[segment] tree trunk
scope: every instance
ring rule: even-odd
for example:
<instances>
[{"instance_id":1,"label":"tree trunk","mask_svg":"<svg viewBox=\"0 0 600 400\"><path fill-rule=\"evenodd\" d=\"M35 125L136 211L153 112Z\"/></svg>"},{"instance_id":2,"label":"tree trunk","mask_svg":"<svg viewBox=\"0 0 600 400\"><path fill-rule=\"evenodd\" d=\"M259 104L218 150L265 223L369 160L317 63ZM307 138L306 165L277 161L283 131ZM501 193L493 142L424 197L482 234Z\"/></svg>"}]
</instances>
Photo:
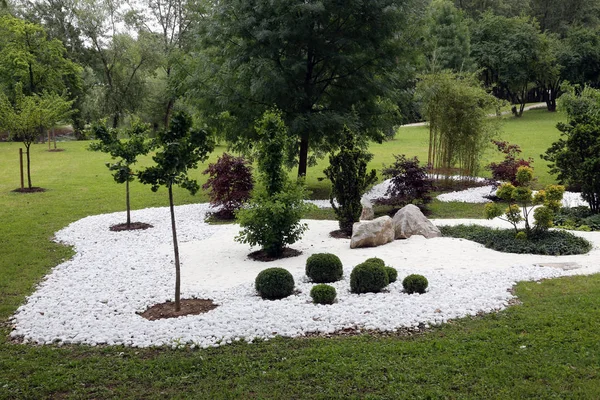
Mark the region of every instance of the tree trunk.
<instances>
[{"instance_id":1,"label":"tree trunk","mask_svg":"<svg viewBox=\"0 0 600 400\"><path fill-rule=\"evenodd\" d=\"M130 195L129 180L126 180L126 202L127 226L128 230L130 227L131 222L130 213Z\"/></svg>"},{"instance_id":2,"label":"tree trunk","mask_svg":"<svg viewBox=\"0 0 600 400\"><path fill-rule=\"evenodd\" d=\"M27 172L28 186L30 190L32 187L31 177L30 170L30 149L31 143L24 143L24 144L26 148L27 168Z\"/></svg>"},{"instance_id":3,"label":"tree trunk","mask_svg":"<svg viewBox=\"0 0 600 400\"><path fill-rule=\"evenodd\" d=\"M168 101L166 108L164 119L164 128L167 129L168 129L172 110L174 105L174 102L172 98Z\"/></svg>"},{"instance_id":4,"label":"tree trunk","mask_svg":"<svg viewBox=\"0 0 600 400\"><path fill-rule=\"evenodd\" d=\"M175 310L180 312L180 265L178 243L177 238L173 199L172 185L169 185L168 188L171 220L173 241L174 252L175 260L176 278L175 285Z\"/></svg>"},{"instance_id":5,"label":"tree trunk","mask_svg":"<svg viewBox=\"0 0 600 400\"><path fill-rule=\"evenodd\" d=\"M118 128L119 118L119 113L117 112L115 112L114 116L113 114L113 119L112 126L114 129Z\"/></svg>"},{"instance_id":6,"label":"tree trunk","mask_svg":"<svg viewBox=\"0 0 600 400\"><path fill-rule=\"evenodd\" d=\"M308 133L303 133L301 137L299 156L298 177L306 176L307 168L308 153L309 141Z\"/></svg>"}]
</instances>

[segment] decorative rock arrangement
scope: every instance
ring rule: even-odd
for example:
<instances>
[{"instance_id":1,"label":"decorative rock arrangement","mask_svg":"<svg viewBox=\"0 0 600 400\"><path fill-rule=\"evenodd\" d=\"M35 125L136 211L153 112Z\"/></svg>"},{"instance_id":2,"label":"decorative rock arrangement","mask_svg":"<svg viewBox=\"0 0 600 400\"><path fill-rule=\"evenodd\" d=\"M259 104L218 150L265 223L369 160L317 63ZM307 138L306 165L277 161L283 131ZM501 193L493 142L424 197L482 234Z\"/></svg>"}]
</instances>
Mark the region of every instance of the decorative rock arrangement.
<instances>
[{"instance_id":1,"label":"decorative rock arrangement","mask_svg":"<svg viewBox=\"0 0 600 400\"><path fill-rule=\"evenodd\" d=\"M365 196L364 195L361 199L362 211L360 218L361 221L372 220L373 220L375 215L371 201Z\"/></svg>"},{"instance_id":2,"label":"decorative rock arrangement","mask_svg":"<svg viewBox=\"0 0 600 400\"><path fill-rule=\"evenodd\" d=\"M384 216L370 221L356 222L353 226L350 248L373 247L379 246L394 241L394 231L393 220L388 216Z\"/></svg>"},{"instance_id":3,"label":"decorative rock arrangement","mask_svg":"<svg viewBox=\"0 0 600 400\"><path fill-rule=\"evenodd\" d=\"M393 217L393 221L395 233L395 239L405 239L410 237L413 235L421 235L427 238L441 237L442 235L439 229L428 220L417 206L412 204L408 204L397 212Z\"/></svg>"}]
</instances>

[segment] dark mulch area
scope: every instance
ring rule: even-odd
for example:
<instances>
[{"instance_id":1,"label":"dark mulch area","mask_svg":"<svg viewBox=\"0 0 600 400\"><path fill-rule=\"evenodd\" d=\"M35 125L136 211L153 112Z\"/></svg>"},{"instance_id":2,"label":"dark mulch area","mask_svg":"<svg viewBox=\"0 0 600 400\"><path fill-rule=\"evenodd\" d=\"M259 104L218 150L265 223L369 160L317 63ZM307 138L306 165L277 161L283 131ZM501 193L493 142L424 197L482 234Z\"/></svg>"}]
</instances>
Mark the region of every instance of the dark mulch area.
<instances>
[{"instance_id":1,"label":"dark mulch area","mask_svg":"<svg viewBox=\"0 0 600 400\"><path fill-rule=\"evenodd\" d=\"M330 237L338 239L349 239L351 238L351 234L349 234L346 232L342 230L334 230L336 231L332 231L329 233Z\"/></svg>"},{"instance_id":2,"label":"dark mulch area","mask_svg":"<svg viewBox=\"0 0 600 400\"><path fill-rule=\"evenodd\" d=\"M123 223L114 225L109 228L112 231L118 232L121 231L140 230L144 230L153 227L153 225L145 223L139 222L133 222L128 225L127 223Z\"/></svg>"},{"instance_id":3,"label":"dark mulch area","mask_svg":"<svg viewBox=\"0 0 600 400\"><path fill-rule=\"evenodd\" d=\"M12 192L19 193L33 193L44 192L48 189L46 189L39 187L33 187L29 188L18 188L12 191Z\"/></svg>"},{"instance_id":4,"label":"dark mulch area","mask_svg":"<svg viewBox=\"0 0 600 400\"><path fill-rule=\"evenodd\" d=\"M298 256L303 253L301 251L289 248L286 247L283 252L280 256L276 257L269 255L262 250L255 251L249 254L248 257L256 261L260 261L265 262L274 261L280 259L294 257Z\"/></svg>"},{"instance_id":5,"label":"dark mulch area","mask_svg":"<svg viewBox=\"0 0 600 400\"><path fill-rule=\"evenodd\" d=\"M54 149L46 150L49 152L61 152L65 151L65 149L57 148L58 149Z\"/></svg>"},{"instance_id":6,"label":"dark mulch area","mask_svg":"<svg viewBox=\"0 0 600 400\"><path fill-rule=\"evenodd\" d=\"M196 315L208 312L216 308L218 306L210 299L180 299L180 311L175 311L175 302L170 301L154 305L150 307L145 311L139 315L148 320L154 321L155 320L170 318L176 318L181 316Z\"/></svg>"}]
</instances>

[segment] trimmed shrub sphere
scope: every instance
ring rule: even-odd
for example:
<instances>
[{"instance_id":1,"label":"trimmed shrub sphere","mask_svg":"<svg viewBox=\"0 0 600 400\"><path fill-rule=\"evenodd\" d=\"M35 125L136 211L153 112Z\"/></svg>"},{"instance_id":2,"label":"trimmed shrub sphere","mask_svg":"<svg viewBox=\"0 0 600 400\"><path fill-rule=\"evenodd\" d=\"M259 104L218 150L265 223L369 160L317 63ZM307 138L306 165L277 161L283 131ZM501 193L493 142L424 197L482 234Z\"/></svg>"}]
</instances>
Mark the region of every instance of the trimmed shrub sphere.
<instances>
[{"instance_id":1,"label":"trimmed shrub sphere","mask_svg":"<svg viewBox=\"0 0 600 400\"><path fill-rule=\"evenodd\" d=\"M375 257L373 257L366 260L364 261L367 262L373 262L385 267L385 262L381 258Z\"/></svg>"},{"instance_id":2,"label":"trimmed shrub sphere","mask_svg":"<svg viewBox=\"0 0 600 400\"><path fill-rule=\"evenodd\" d=\"M418 293L423 294L428 286L428 281L424 276L416 274L411 274L404 279L402 283L405 292L409 294Z\"/></svg>"},{"instance_id":3,"label":"trimmed shrub sphere","mask_svg":"<svg viewBox=\"0 0 600 400\"><path fill-rule=\"evenodd\" d=\"M259 294L264 299L275 300L285 298L293 293L294 285L294 279L290 272L282 268L269 268L260 272L257 276L255 282L255 287Z\"/></svg>"},{"instance_id":4,"label":"trimmed shrub sphere","mask_svg":"<svg viewBox=\"0 0 600 400\"><path fill-rule=\"evenodd\" d=\"M323 284L319 284L314 286L311 290L310 295L312 299L314 304L333 304L336 298L337 293L335 288L329 285Z\"/></svg>"},{"instance_id":5,"label":"trimmed shrub sphere","mask_svg":"<svg viewBox=\"0 0 600 400\"><path fill-rule=\"evenodd\" d=\"M397 280L398 273L396 269L392 267L385 266L385 270L387 274L389 282L390 283L396 282Z\"/></svg>"},{"instance_id":6,"label":"trimmed shrub sphere","mask_svg":"<svg viewBox=\"0 0 600 400\"><path fill-rule=\"evenodd\" d=\"M320 283L326 283L338 281L342 278L343 272L343 266L341 260L336 255L329 253L318 253L312 255L307 259L305 273L313 282Z\"/></svg>"},{"instance_id":7,"label":"trimmed shrub sphere","mask_svg":"<svg viewBox=\"0 0 600 400\"><path fill-rule=\"evenodd\" d=\"M353 270L350 277L351 292L356 294L371 292L379 292L389 284L389 279L384 266L382 266L376 262L364 262L357 265Z\"/></svg>"}]
</instances>

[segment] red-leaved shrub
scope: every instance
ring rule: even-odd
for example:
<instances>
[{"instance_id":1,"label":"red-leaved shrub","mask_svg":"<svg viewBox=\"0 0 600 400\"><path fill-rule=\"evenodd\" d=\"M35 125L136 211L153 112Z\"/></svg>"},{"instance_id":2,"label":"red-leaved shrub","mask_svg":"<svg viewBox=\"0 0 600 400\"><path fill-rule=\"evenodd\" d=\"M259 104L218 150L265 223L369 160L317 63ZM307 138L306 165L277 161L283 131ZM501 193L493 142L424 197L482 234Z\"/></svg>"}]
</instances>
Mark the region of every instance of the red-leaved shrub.
<instances>
[{"instance_id":1,"label":"red-leaved shrub","mask_svg":"<svg viewBox=\"0 0 600 400\"><path fill-rule=\"evenodd\" d=\"M219 207L218 211L214 213L218 218L225 219L233 219L235 216L235 211L241 207L245 201L247 201L253 188L252 169L249 162L242 157L235 157L225 152L221 157L218 158L216 163L211 163L203 173L211 175L202 188L209 189L210 203L213 207Z\"/></svg>"},{"instance_id":2,"label":"red-leaved shrub","mask_svg":"<svg viewBox=\"0 0 600 400\"><path fill-rule=\"evenodd\" d=\"M499 141L491 140L497 147L499 151L505 154L504 160L499 163L492 162L485 168L491 171L493 179L498 181L509 182L515 186L520 186L516 179L517 169L522 166L530 167L534 160L530 158L526 160L522 158L517 159L518 156L522 151L518 145L514 144L510 144L506 141Z\"/></svg>"}]
</instances>

